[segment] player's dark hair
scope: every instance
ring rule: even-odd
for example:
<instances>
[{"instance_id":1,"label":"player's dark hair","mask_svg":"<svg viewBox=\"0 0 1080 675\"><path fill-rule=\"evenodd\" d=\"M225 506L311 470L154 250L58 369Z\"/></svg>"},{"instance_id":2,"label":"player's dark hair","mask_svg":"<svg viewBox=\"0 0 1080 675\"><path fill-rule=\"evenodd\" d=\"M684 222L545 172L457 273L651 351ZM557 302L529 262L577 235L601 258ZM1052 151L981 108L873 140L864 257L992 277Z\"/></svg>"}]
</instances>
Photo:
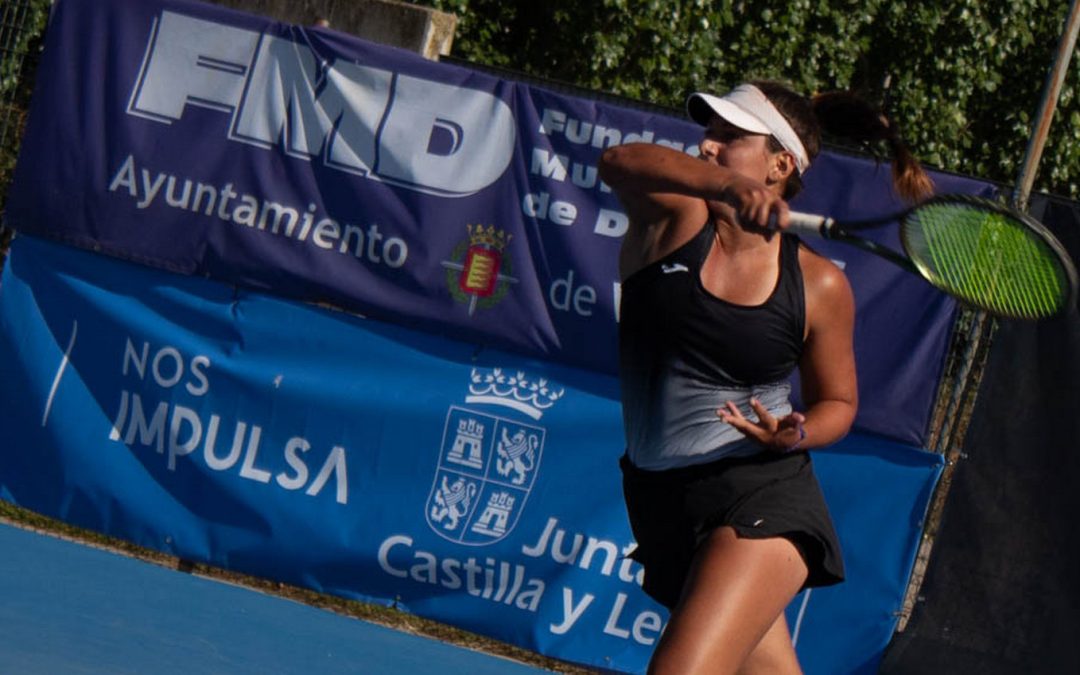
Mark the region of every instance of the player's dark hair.
<instances>
[{"instance_id":1,"label":"player's dark hair","mask_svg":"<svg viewBox=\"0 0 1080 675\"><path fill-rule=\"evenodd\" d=\"M893 184L898 194L910 203L928 197L933 193L933 183L901 138L896 127L881 110L851 92L840 91L823 93L807 98L776 82L754 81L753 85L759 88L789 123L802 142L811 161L820 152L822 134L868 144L881 141L885 142L892 157ZM794 172L785 186L784 198L789 199L802 190L802 179ZM779 151L784 148L770 136L770 151Z\"/></svg>"}]
</instances>

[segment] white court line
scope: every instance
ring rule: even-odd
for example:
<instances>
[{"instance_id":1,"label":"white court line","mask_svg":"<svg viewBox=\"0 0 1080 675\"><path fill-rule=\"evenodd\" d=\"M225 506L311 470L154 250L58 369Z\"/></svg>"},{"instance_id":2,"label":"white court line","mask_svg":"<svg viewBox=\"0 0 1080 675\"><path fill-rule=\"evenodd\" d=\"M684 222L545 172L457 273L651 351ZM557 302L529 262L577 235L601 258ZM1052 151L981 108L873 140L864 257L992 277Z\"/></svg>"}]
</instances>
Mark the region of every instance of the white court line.
<instances>
[{"instance_id":1,"label":"white court line","mask_svg":"<svg viewBox=\"0 0 1080 675\"><path fill-rule=\"evenodd\" d=\"M71 336L68 345L57 370L46 404L41 423L42 428L46 426L56 392L63 374L69 362L69 358L76 340L77 330L77 320L73 320L73 327Z\"/></svg>"},{"instance_id":2,"label":"white court line","mask_svg":"<svg viewBox=\"0 0 1080 675\"><path fill-rule=\"evenodd\" d=\"M812 590L808 588L805 592L796 620L792 638L792 642L793 646L796 646L798 641L800 631Z\"/></svg>"}]
</instances>

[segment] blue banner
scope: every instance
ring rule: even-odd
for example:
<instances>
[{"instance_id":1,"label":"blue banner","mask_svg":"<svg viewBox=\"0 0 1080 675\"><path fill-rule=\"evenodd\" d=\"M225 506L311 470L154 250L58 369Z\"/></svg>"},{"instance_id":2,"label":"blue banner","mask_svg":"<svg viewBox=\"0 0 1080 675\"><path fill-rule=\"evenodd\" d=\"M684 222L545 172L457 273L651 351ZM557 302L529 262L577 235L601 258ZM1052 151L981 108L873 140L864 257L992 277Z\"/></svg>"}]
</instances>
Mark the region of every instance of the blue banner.
<instances>
[{"instance_id":1,"label":"blue banner","mask_svg":"<svg viewBox=\"0 0 1080 675\"><path fill-rule=\"evenodd\" d=\"M640 591L640 567L625 557L633 545L622 503L617 460L623 450L616 380L611 376L536 360L194 278L137 266L21 235L14 243L0 287L0 425L6 436L0 459L0 497L33 510L189 559L354 598L382 602L570 661L629 672L642 672L667 615ZM872 673L894 628L941 457L858 432L814 459L845 550L849 581L796 597L787 614L807 673Z\"/></svg>"},{"instance_id":2,"label":"blue banner","mask_svg":"<svg viewBox=\"0 0 1080 675\"><path fill-rule=\"evenodd\" d=\"M291 25L187 0L59 0L54 8L26 135L5 215L10 227L126 259L308 301L330 303L370 317L546 360L614 374L618 298L617 249L628 222L612 192L597 177L596 163L603 148L632 141L655 142L696 154L702 130L685 120L553 92L369 43L331 30ZM820 251L845 265L855 291L859 316L856 334L861 406L856 428L922 446L955 310L951 300L895 267L841 245L820 244ZM807 175L807 190L793 205L842 217L881 215L902 206L889 187L889 168L867 160L826 152ZM945 174L935 176L940 191L991 194L992 185ZM877 236L895 247L897 235L888 228Z\"/></svg>"}]
</instances>

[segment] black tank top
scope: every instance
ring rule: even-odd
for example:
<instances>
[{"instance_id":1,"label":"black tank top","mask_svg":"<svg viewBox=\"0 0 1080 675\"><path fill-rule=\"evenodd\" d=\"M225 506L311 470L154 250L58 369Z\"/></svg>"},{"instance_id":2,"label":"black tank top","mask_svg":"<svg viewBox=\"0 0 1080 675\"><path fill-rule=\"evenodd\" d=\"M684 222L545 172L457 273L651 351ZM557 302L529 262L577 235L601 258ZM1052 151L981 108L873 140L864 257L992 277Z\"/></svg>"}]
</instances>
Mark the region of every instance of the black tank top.
<instances>
[{"instance_id":1,"label":"black tank top","mask_svg":"<svg viewBox=\"0 0 1080 675\"><path fill-rule=\"evenodd\" d=\"M639 467L656 469L711 460L723 456L751 454L759 450L714 413L728 399L743 405L746 416L755 417L746 402L754 395L776 415L790 412L788 379L802 354L805 319L804 281L798 259L799 240L791 235L781 234L779 277L770 297L759 306L734 305L711 294L701 282L701 269L714 241L715 228L710 222L691 240L671 254L632 274L622 285L619 331L624 422L630 458Z\"/></svg>"}]
</instances>

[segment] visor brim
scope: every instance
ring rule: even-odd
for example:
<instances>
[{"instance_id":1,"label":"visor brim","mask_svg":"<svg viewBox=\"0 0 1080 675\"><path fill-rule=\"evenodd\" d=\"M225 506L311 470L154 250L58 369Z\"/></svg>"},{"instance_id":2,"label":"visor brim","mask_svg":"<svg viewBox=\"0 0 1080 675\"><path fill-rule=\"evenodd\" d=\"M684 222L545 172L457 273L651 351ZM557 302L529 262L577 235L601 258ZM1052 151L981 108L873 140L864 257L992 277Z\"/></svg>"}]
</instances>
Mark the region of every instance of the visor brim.
<instances>
[{"instance_id":1,"label":"visor brim","mask_svg":"<svg viewBox=\"0 0 1080 675\"><path fill-rule=\"evenodd\" d=\"M713 116L718 116L737 128L754 133L766 135L771 135L771 130L767 125L755 116L729 101L710 94L698 92L689 96L686 105L688 116L701 126L708 126Z\"/></svg>"}]
</instances>

